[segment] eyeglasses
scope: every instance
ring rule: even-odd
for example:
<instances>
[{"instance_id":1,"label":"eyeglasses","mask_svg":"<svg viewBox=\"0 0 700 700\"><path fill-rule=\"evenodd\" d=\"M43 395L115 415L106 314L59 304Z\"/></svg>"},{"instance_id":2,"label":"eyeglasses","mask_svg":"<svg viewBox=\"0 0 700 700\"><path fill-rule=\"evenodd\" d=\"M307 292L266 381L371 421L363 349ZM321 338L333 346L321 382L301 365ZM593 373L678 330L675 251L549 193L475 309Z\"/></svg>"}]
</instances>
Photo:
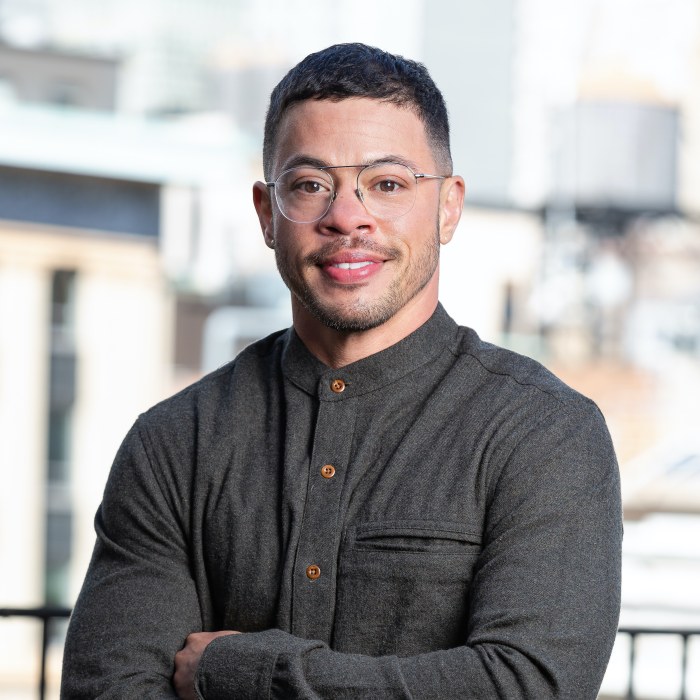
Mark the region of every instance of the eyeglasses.
<instances>
[{"instance_id":1,"label":"eyeglasses","mask_svg":"<svg viewBox=\"0 0 700 700\"><path fill-rule=\"evenodd\" d=\"M358 168L355 194L372 216L382 219L394 219L409 213L415 202L418 182L422 179L446 179L447 176L415 173L406 165L395 162L380 162L367 165L326 166L322 167L302 166L291 168L281 173L274 182L266 182L267 187L274 188L277 205L283 215L294 223L312 223L324 217L337 197L336 184L328 171L345 168Z\"/></svg>"}]
</instances>

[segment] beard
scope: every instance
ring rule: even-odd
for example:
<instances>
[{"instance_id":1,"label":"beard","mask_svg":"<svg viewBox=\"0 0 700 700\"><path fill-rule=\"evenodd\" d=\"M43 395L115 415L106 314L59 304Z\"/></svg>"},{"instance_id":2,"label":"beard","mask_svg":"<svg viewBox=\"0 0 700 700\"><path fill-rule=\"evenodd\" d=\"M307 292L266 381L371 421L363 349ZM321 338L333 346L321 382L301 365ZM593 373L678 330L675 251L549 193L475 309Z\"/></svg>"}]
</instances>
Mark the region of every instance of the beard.
<instances>
[{"instance_id":1,"label":"beard","mask_svg":"<svg viewBox=\"0 0 700 700\"><path fill-rule=\"evenodd\" d=\"M370 330L387 322L422 290L433 277L439 261L439 227L435 226L435 234L428 238L411 259L407 268L402 265L407 255L400 249L377 244L371 236L339 238L325 245L302 260L301 268L294 265L281 246L275 248L276 263L281 277L291 292L308 312L328 328L343 332L358 332ZM350 298L347 302L329 302L318 290L313 288L303 273L305 269L315 268L325 259L340 252L358 249L376 254L388 260L400 271L374 299L367 300L351 294L354 289L360 290L363 284L344 286Z\"/></svg>"}]
</instances>

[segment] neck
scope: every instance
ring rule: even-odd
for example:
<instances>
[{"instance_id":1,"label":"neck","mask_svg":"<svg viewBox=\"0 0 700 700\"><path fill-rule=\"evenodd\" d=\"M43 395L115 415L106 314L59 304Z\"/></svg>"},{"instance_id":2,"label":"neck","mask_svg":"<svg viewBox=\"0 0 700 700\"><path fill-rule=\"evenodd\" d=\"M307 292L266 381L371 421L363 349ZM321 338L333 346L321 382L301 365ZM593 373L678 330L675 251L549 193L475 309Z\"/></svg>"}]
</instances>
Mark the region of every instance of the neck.
<instances>
[{"instance_id":1,"label":"neck","mask_svg":"<svg viewBox=\"0 0 700 700\"><path fill-rule=\"evenodd\" d=\"M410 302L385 323L369 330L353 332L335 330L325 325L313 316L293 298L292 308L294 328L307 349L323 363L332 368L339 368L345 366L381 351L397 343L419 328L433 315L438 303L437 294L424 296L420 295Z\"/></svg>"}]
</instances>

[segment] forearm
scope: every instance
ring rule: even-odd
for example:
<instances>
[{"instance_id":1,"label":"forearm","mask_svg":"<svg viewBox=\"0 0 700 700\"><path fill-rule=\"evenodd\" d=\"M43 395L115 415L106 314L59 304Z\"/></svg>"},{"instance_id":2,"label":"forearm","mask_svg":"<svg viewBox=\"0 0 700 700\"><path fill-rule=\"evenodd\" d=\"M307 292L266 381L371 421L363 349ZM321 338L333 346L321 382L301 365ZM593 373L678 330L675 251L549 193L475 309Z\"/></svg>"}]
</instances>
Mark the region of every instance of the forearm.
<instances>
[{"instance_id":1,"label":"forearm","mask_svg":"<svg viewBox=\"0 0 700 700\"><path fill-rule=\"evenodd\" d=\"M338 698L412 698L404 684L396 657L372 657L334 652L321 642L301 639L279 630L269 630L264 632L246 634L220 638L211 643L204 652L196 678L196 688L205 700L222 700L226 698Z\"/></svg>"},{"instance_id":2,"label":"forearm","mask_svg":"<svg viewBox=\"0 0 700 700\"><path fill-rule=\"evenodd\" d=\"M497 645L466 646L412 657L383 656L379 657L338 653L319 642L298 639L277 629L264 632L217 639L206 649L197 675L196 686L201 697L207 700L224 700L230 698L269 698L273 700L299 700L349 698L372 700L383 698L440 700L498 698L505 700L549 700L574 697L578 700L594 700L598 688L558 683L557 675L516 649Z\"/></svg>"}]
</instances>

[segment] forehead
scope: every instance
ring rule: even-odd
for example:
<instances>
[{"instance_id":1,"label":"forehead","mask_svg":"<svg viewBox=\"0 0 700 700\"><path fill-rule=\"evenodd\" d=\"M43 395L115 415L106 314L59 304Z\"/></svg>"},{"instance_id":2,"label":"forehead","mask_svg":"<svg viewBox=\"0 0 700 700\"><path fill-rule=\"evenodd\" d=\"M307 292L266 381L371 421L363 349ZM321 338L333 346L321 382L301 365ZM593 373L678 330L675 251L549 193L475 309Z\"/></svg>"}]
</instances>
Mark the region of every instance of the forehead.
<instances>
[{"instance_id":1,"label":"forehead","mask_svg":"<svg viewBox=\"0 0 700 700\"><path fill-rule=\"evenodd\" d=\"M423 122L412 109L369 98L349 98L338 101L322 100L308 100L292 105L283 116L278 131L274 156L274 170L277 174L291 161L304 155L329 165L360 164L392 156L422 169L434 166L434 161Z\"/></svg>"}]
</instances>

